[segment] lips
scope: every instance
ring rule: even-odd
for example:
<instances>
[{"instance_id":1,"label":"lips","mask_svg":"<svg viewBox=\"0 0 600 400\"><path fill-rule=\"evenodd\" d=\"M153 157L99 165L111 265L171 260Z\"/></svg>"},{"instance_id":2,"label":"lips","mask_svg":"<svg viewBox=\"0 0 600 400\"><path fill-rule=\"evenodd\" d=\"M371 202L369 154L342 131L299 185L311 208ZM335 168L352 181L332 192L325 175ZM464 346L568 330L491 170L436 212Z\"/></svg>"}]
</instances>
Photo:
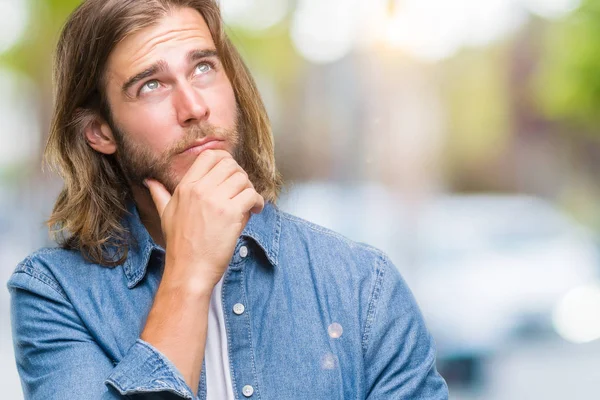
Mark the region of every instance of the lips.
<instances>
[{"instance_id":1,"label":"lips","mask_svg":"<svg viewBox=\"0 0 600 400\"><path fill-rule=\"evenodd\" d=\"M198 153L206 149L210 148L214 148L221 147L224 141L213 137L208 137L190 144L182 153L196 152Z\"/></svg>"}]
</instances>

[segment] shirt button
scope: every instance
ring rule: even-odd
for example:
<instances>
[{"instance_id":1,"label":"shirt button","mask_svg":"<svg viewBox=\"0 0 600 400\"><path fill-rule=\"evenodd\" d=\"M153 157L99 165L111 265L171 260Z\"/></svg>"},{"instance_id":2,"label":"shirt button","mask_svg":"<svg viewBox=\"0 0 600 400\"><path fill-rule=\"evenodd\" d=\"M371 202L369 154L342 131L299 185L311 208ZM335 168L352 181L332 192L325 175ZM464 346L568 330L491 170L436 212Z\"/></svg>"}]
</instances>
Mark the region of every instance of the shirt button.
<instances>
[{"instance_id":1,"label":"shirt button","mask_svg":"<svg viewBox=\"0 0 600 400\"><path fill-rule=\"evenodd\" d=\"M236 303L233 307L233 311L236 315L240 315L244 313L245 309L245 307L244 305L240 303Z\"/></svg>"},{"instance_id":2,"label":"shirt button","mask_svg":"<svg viewBox=\"0 0 600 400\"><path fill-rule=\"evenodd\" d=\"M254 390L252 386L250 385L245 385L242 390L243 395L246 397L251 397L253 394Z\"/></svg>"},{"instance_id":3,"label":"shirt button","mask_svg":"<svg viewBox=\"0 0 600 400\"><path fill-rule=\"evenodd\" d=\"M245 258L248 254L248 248L246 246L242 246L239 250L239 255L243 258Z\"/></svg>"}]
</instances>

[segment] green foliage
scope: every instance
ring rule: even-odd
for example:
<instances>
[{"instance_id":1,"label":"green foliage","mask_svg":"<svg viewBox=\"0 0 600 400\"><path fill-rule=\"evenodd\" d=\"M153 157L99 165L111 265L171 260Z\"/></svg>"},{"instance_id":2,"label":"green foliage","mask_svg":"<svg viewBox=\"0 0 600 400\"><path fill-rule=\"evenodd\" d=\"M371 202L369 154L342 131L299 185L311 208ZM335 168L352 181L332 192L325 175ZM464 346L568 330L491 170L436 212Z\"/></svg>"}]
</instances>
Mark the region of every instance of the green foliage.
<instances>
[{"instance_id":1,"label":"green foliage","mask_svg":"<svg viewBox=\"0 0 600 400\"><path fill-rule=\"evenodd\" d=\"M550 25L547 30L540 70L535 83L535 89L539 105L544 114L550 118L583 127L587 130L597 131L600 126L600 0L583 0L582 4L579 9L562 20Z\"/></svg>"},{"instance_id":2,"label":"green foliage","mask_svg":"<svg viewBox=\"0 0 600 400\"><path fill-rule=\"evenodd\" d=\"M504 148L509 144L512 127L509 93L509 76L506 71L507 59L507 50L505 46L497 45L481 50L466 50L443 65L443 82L442 89L447 110L448 134L447 151L452 163L462 165L476 164L500 156Z\"/></svg>"},{"instance_id":3,"label":"green foliage","mask_svg":"<svg viewBox=\"0 0 600 400\"><path fill-rule=\"evenodd\" d=\"M226 31L232 41L253 73L268 76L277 84L293 81L293 77L297 75L300 69L305 66L305 62L294 50L289 35L289 25L288 21L284 21L264 32L251 32L241 29L233 27L227 27Z\"/></svg>"},{"instance_id":4,"label":"green foliage","mask_svg":"<svg viewBox=\"0 0 600 400\"><path fill-rule=\"evenodd\" d=\"M0 65L23 72L39 83L48 81L50 76L52 55L61 28L68 15L72 12L75 7L80 4L82 0L29 0L29 22L24 36L20 42L7 52L0 55Z\"/></svg>"}]
</instances>

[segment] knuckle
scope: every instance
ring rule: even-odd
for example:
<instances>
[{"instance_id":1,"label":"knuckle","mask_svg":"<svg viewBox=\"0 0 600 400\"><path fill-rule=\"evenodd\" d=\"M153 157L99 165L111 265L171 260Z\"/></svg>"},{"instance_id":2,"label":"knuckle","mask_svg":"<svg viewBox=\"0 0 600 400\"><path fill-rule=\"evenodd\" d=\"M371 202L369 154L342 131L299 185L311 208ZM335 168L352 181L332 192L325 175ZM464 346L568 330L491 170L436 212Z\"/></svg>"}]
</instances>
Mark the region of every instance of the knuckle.
<instances>
[{"instance_id":1,"label":"knuckle","mask_svg":"<svg viewBox=\"0 0 600 400\"><path fill-rule=\"evenodd\" d=\"M207 162L210 162L216 160L217 155L213 150L209 149L202 151L202 153L200 155L201 158Z\"/></svg>"},{"instance_id":2,"label":"knuckle","mask_svg":"<svg viewBox=\"0 0 600 400\"><path fill-rule=\"evenodd\" d=\"M246 180L247 177L245 173L241 171L236 171L234 174L235 179L242 181L242 180Z\"/></svg>"},{"instance_id":3,"label":"knuckle","mask_svg":"<svg viewBox=\"0 0 600 400\"><path fill-rule=\"evenodd\" d=\"M236 161L229 157L226 157L221 160L222 165L229 170L232 170L237 168L237 164Z\"/></svg>"},{"instance_id":4,"label":"knuckle","mask_svg":"<svg viewBox=\"0 0 600 400\"><path fill-rule=\"evenodd\" d=\"M187 187L185 184L180 184L178 185L177 185L173 193L173 196L180 197L184 195L186 191Z\"/></svg>"},{"instance_id":5,"label":"knuckle","mask_svg":"<svg viewBox=\"0 0 600 400\"><path fill-rule=\"evenodd\" d=\"M203 187L199 184L196 184L192 186L191 191L194 197L199 199L204 197L205 191Z\"/></svg>"}]
</instances>

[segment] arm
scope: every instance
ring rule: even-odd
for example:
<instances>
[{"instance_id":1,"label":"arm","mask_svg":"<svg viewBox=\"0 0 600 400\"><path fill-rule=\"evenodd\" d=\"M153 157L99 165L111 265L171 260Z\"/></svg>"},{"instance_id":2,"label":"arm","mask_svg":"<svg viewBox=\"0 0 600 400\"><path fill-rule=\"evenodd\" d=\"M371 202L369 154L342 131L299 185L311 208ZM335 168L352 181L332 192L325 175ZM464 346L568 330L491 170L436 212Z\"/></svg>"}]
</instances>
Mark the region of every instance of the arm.
<instances>
[{"instance_id":1,"label":"arm","mask_svg":"<svg viewBox=\"0 0 600 400\"><path fill-rule=\"evenodd\" d=\"M54 279L34 265L26 263L19 266L9 281L8 286L11 296L11 318L16 362L25 399L38 400L57 399L99 399L112 400L128 398L158 399L193 398L182 377L175 367L162 355L145 342L137 341L118 363L113 363L90 335L72 306Z\"/></svg>"},{"instance_id":2,"label":"arm","mask_svg":"<svg viewBox=\"0 0 600 400\"><path fill-rule=\"evenodd\" d=\"M144 329L140 338L158 349L181 371L186 383L196 396L200 376L206 341L208 318L208 312L211 294L210 292L194 292L186 287L176 287L163 278L157 292Z\"/></svg>"},{"instance_id":3,"label":"arm","mask_svg":"<svg viewBox=\"0 0 600 400\"><path fill-rule=\"evenodd\" d=\"M375 271L375 283L369 305L363 340L363 347L368 388L367 395L368 400L385 399L415 399L448 400L448 392L446 384L435 368L436 353L434 341L427 329L420 311L412 294L395 267L387 258L381 259Z\"/></svg>"}]
</instances>

